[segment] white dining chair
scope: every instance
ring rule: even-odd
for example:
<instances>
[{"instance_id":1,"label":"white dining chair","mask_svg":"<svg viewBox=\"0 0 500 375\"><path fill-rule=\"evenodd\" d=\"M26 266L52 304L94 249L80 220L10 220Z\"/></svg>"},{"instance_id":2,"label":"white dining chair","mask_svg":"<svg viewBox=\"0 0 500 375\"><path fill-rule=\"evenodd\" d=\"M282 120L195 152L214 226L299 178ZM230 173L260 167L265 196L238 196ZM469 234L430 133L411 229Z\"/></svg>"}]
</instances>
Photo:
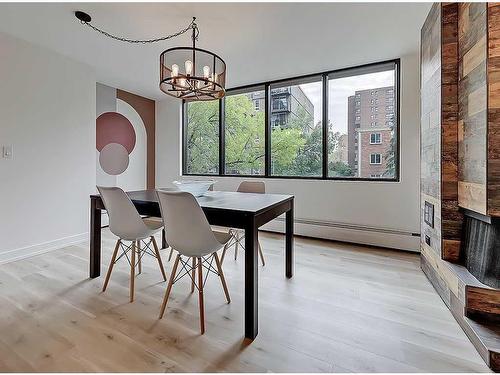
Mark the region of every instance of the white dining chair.
<instances>
[{"instance_id":1,"label":"white dining chair","mask_svg":"<svg viewBox=\"0 0 500 375\"><path fill-rule=\"evenodd\" d=\"M265 183L262 181L242 181L238 187L237 192L248 193L252 193L265 194ZM239 245L243 250L245 249L244 242L245 235L243 230L231 228L229 232L232 237L230 245L234 244L234 259L237 260L238 250ZM258 250L261 260L263 266L265 266L265 262L264 257L261 246L260 241L258 241ZM230 247L228 245L223 252L221 258L221 262L223 262L226 254L226 249Z\"/></svg>"},{"instance_id":2,"label":"white dining chair","mask_svg":"<svg viewBox=\"0 0 500 375\"><path fill-rule=\"evenodd\" d=\"M141 218L136 208L126 193L121 189L117 187L103 187L97 186L102 200L109 217L109 229L118 239L115 246L107 273L102 291L106 290L113 268L114 264L124 257L126 258L130 265L130 302L134 301L135 270L137 266L138 274L142 273L142 259L145 254L151 255L156 258L164 280L166 282L166 276L158 247L154 235L163 229L163 221L153 221ZM119 248L123 253L117 258ZM129 246L123 242L130 242Z\"/></svg>"},{"instance_id":3,"label":"white dining chair","mask_svg":"<svg viewBox=\"0 0 500 375\"><path fill-rule=\"evenodd\" d=\"M164 224L168 227L167 240L170 246L178 252L171 274L161 307L159 319L163 317L173 284L186 275L191 278L191 293L197 288L199 296L200 324L201 334L205 333L204 310L204 286L210 272L219 276L228 303L230 303L230 297L217 251L224 247L232 237L229 233L213 231L201 207L193 195L187 192L157 190L157 193ZM181 262L181 268L177 274L179 264ZM203 273L204 267L206 271L205 277ZM196 269L198 274L196 278Z\"/></svg>"}]
</instances>

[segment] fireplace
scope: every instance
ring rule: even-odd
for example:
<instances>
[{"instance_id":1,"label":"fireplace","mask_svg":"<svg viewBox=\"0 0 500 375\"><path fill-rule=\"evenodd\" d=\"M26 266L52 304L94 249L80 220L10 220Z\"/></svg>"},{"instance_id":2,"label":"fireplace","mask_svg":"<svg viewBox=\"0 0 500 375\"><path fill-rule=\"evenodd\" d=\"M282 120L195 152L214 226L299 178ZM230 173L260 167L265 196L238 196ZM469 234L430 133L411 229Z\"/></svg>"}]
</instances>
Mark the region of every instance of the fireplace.
<instances>
[{"instance_id":1,"label":"fireplace","mask_svg":"<svg viewBox=\"0 0 500 375\"><path fill-rule=\"evenodd\" d=\"M487 285L494 288L500 288L500 219L482 215L468 210L464 210L465 215L464 226L464 236L462 254L462 261L471 274L473 274L478 280Z\"/></svg>"}]
</instances>

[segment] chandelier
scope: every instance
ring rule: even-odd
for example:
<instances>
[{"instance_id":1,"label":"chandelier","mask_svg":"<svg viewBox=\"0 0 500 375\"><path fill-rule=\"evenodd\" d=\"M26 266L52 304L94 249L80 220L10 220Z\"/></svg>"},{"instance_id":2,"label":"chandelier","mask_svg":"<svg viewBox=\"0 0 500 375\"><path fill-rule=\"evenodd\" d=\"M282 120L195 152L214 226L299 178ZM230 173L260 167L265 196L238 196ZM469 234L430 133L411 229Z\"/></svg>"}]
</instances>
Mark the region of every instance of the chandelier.
<instances>
[{"instance_id":1,"label":"chandelier","mask_svg":"<svg viewBox=\"0 0 500 375\"><path fill-rule=\"evenodd\" d=\"M192 47L177 47L168 49L160 54L160 80L159 87L161 91L168 95L188 101L202 101L220 99L225 95L226 66L225 61L213 52L195 47L199 36L199 31L195 16L187 27L174 34L152 39L136 40L115 36L91 24L91 16L81 11L76 11L75 16L80 22L107 37L123 42L135 44L146 44L159 42L179 36L191 30Z\"/></svg>"}]
</instances>

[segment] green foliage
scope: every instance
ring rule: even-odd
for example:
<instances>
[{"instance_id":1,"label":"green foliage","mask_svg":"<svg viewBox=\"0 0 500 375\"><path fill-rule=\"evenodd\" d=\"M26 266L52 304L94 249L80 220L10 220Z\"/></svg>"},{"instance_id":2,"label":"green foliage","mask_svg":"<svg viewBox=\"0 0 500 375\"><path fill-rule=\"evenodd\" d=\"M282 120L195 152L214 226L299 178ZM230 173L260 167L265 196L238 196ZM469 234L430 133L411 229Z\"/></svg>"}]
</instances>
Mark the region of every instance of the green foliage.
<instances>
[{"instance_id":1,"label":"green foliage","mask_svg":"<svg viewBox=\"0 0 500 375\"><path fill-rule=\"evenodd\" d=\"M353 176L353 172L350 166L347 164L343 162L339 161L333 161L329 163L329 176L333 177L340 176L347 177L351 177Z\"/></svg>"},{"instance_id":2,"label":"green foliage","mask_svg":"<svg viewBox=\"0 0 500 375\"><path fill-rule=\"evenodd\" d=\"M225 151L226 163L226 173L231 174L264 174L264 155L265 151L264 132L264 128L265 114L255 110L252 102L246 95L227 96L225 103L225 139L226 147Z\"/></svg>"},{"instance_id":3,"label":"green foliage","mask_svg":"<svg viewBox=\"0 0 500 375\"><path fill-rule=\"evenodd\" d=\"M188 124L186 137L187 141L187 172L196 174L213 173L218 173L219 150L219 126L218 101L209 101L205 102L195 102L187 104L187 116Z\"/></svg>"},{"instance_id":4,"label":"green foliage","mask_svg":"<svg viewBox=\"0 0 500 375\"><path fill-rule=\"evenodd\" d=\"M395 158L396 138L394 134L393 134L391 138L390 144L389 147L384 156L386 160L386 169L384 173L384 177L392 178L395 177L396 163Z\"/></svg>"},{"instance_id":5,"label":"green foliage","mask_svg":"<svg viewBox=\"0 0 500 375\"><path fill-rule=\"evenodd\" d=\"M322 127L319 121L315 126L313 115L307 112L303 107L299 107L296 114L291 115L287 124L281 127L273 127L271 135L271 170L273 175L294 176L322 176ZM265 144L264 138L265 120L265 115L263 111L256 111L250 98L244 94L227 97L225 101L225 140L226 174L264 174ZM187 155L188 173L218 173L218 101L196 102L188 104ZM329 164L329 169L337 175L347 176L352 172L346 164L339 162ZM328 132L329 150L336 150L341 133Z\"/></svg>"}]
</instances>

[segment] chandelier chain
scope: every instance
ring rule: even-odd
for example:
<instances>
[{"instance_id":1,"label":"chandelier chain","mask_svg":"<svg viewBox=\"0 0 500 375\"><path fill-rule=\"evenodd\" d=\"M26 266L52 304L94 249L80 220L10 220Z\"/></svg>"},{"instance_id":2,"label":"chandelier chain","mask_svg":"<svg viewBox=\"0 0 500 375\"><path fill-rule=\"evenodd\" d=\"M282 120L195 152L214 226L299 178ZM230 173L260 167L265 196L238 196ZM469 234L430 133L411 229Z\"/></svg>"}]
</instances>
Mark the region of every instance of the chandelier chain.
<instances>
[{"instance_id":1,"label":"chandelier chain","mask_svg":"<svg viewBox=\"0 0 500 375\"><path fill-rule=\"evenodd\" d=\"M79 21L89 27L95 31L115 40L135 44L147 44L154 43L171 39L181 35L187 32L192 29L193 31L193 39L198 40L199 31L198 27L196 23L196 19L194 16L193 19L189 25L185 28L181 30L176 33L157 38L147 39L139 39L135 40L117 36L98 28L90 23L91 22Z\"/></svg>"}]
</instances>

